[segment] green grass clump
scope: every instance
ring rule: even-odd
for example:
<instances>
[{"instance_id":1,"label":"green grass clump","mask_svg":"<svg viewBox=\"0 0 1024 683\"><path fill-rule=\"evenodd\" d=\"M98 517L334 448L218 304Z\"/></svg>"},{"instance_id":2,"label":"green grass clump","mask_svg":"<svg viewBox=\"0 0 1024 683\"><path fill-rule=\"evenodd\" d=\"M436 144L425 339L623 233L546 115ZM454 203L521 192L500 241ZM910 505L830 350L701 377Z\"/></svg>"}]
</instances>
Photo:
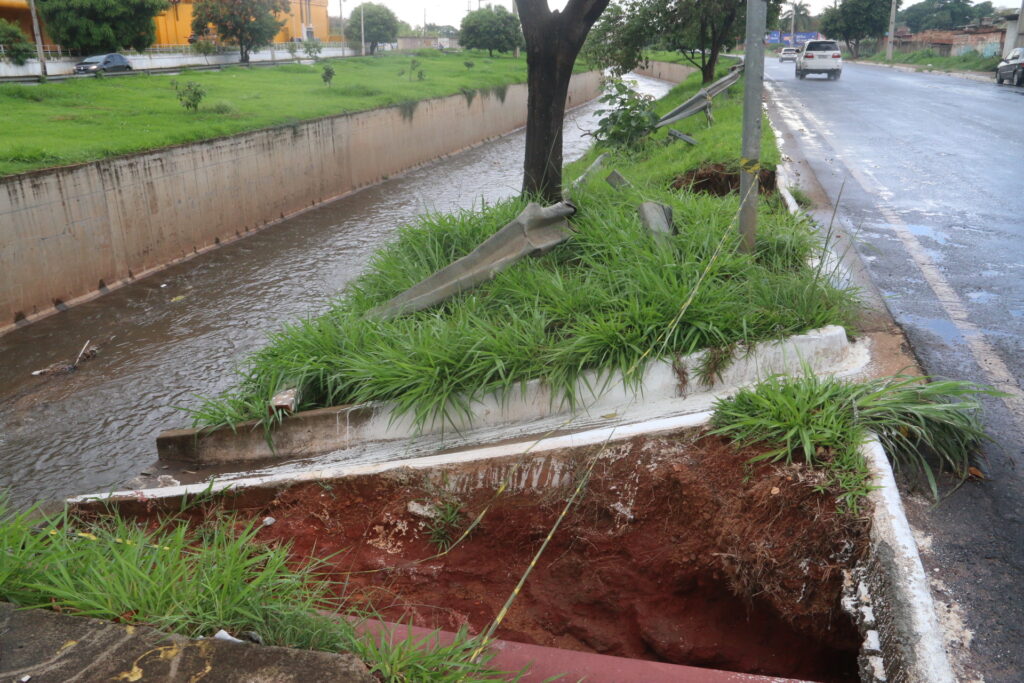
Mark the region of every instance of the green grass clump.
<instances>
[{"instance_id":1,"label":"green grass clump","mask_svg":"<svg viewBox=\"0 0 1024 683\"><path fill-rule=\"evenodd\" d=\"M980 421L979 395L994 393L971 383L956 381L928 381L922 377L901 376L858 382L816 376L808 367L801 377L775 376L716 403L711 423L712 433L727 436L742 446L763 443L771 449L751 461L791 462L799 458L812 467L822 468L829 476L828 484L838 486L840 508L855 512L871 487L870 474L859 450L871 432L877 435L895 467L906 466L924 474L936 499L939 495L931 460L961 479L967 476L970 459L987 435Z\"/></svg>"},{"instance_id":2,"label":"green grass clump","mask_svg":"<svg viewBox=\"0 0 1024 683\"><path fill-rule=\"evenodd\" d=\"M149 625L188 637L207 637L222 628L232 633L255 630L267 645L356 653L383 681L508 681L508 674L488 668L488 652L475 663L470 661L480 642L462 632L451 645L442 646L409 637L392 643L370 635L360 635L353 622L369 615L350 610L334 594L334 586L322 576L323 564L313 559L300 566L289 560L287 546L268 546L256 541L257 525L239 523L229 517L194 527L170 518L151 530L114 514L85 522L65 512L41 517L36 511L14 512L0 495L0 599L25 607L54 608L70 614ZM335 619L325 615L322 610L335 612Z\"/></svg>"},{"instance_id":3,"label":"green grass clump","mask_svg":"<svg viewBox=\"0 0 1024 683\"><path fill-rule=\"evenodd\" d=\"M821 248L821 238L808 220L790 215L778 199L760 202L760 229L755 255L738 254L737 196L716 197L672 190L669 185L676 175L707 161L735 160L739 157L741 97L730 93L716 98L716 124L699 148L655 142L642 158L626 151L608 162L633 182L631 190L615 191L597 175L573 193L581 211L572 220L573 238L542 257L526 259L475 289L434 308L387 321L366 318L363 314L466 254L520 212L526 202L515 198L478 211L426 216L399 231L397 239L377 252L368 268L324 314L289 324L271 334L268 345L243 362L237 387L189 409L196 425L230 425L253 418L272 424L266 405L281 388L298 387L300 409L376 401L394 401L399 413L410 413L420 425L469 416L475 402L493 391L507 398L532 379L547 382L557 403L578 406L577 382L585 371L597 371L598 386L611 379L637 387L648 362L711 348L720 350L717 371L745 346L833 324L852 326L857 310L856 292L835 286L828 275L806 265ZM653 240L640 223L635 207L646 199L670 204L681 233L663 241ZM778 152L766 146L766 164L771 164ZM689 95L685 88L673 91L677 102ZM720 126L728 139L720 140L712 134Z\"/></svg>"},{"instance_id":4,"label":"green grass clump","mask_svg":"<svg viewBox=\"0 0 1024 683\"><path fill-rule=\"evenodd\" d=\"M995 71L1000 59L998 55L986 57L977 52L972 51L959 56L941 56L930 48L908 53L894 53L892 62L896 63L923 66L937 70L956 71ZM871 61L882 63L887 63L884 51L867 58Z\"/></svg>"},{"instance_id":5,"label":"green grass clump","mask_svg":"<svg viewBox=\"0 0 1024 683\"><path fill-rule=\"evenodd\" d=\"M451 95L467 90L491 92L526 80L526 60L505 56L477 60L478 66L471 71L462 66L466 55L448 55L433 51L418 58L427 78L411 81L396 74L410 64L406 55L389 55L328 60L336 71L332 89L323 87L321 65L290 64L270 67L229 67L219 71L188 71L187 78L202 87L208 96L193 115L181 109L170 81L181 76L143 74L113 78L81 78L35 85L0 84L0 111L5 125L0 126L0 176L57 165L83 162L321 117L398 105L404 102Z\"/></svg>"}]
</instances>

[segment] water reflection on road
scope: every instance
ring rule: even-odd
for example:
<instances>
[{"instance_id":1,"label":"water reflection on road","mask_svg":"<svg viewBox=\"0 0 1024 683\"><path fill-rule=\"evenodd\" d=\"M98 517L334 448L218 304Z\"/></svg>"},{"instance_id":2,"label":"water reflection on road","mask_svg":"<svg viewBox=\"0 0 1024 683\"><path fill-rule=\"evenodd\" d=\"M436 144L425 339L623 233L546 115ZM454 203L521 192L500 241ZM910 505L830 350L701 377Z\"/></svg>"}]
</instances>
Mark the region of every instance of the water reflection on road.
<instances>
[{"instance_id":1,"label":"water reflection on road","mask_svg":"<svg viewBox=\"0 0 1024 683\"><path fill-rule=\"evenodd\" d=\"M418 213L469 208L517 194L521 181L524 134L520 131L289 219L272 228L169 269L81 306L0 337L0 489L8 488L15 503L109 489L131 478L155 460L155 435L164 428L186 425L187 419L173 407L191 403L194 395L211 395L229 387L236 362L263 343L266 333L285 321L318 312L363 268L369 255L401 225ZM567 117L564 135L565 161L576 159L592 144L586 133L595 127L596 102L578 108ZM30 372L61 360L73 359L87 339L99 346L99 355L69 376L33 377ZM636 77L640 91L660 98L671 86L654 79Z\"/></svg>"}]
</instances>

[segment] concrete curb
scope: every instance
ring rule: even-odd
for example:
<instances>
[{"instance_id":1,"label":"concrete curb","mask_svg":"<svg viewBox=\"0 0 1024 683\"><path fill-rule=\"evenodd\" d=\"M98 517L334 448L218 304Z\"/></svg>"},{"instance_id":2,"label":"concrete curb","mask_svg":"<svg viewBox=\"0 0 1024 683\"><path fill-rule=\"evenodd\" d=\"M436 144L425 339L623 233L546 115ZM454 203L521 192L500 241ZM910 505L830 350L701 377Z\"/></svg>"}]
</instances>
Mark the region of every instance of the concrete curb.
<instances>
[{"instance_id":1,"label":"concrete curb","mask_svg":"<svg viewBox=\"0 0 1024 683\"><path fill-rule=\"evenodd\" d=\"M372 441L390 441L454 431L459 433L484 426L523 423L557 415L620 413L641 402L677 400L676 414L705 409L708 401L686 402L708 392L730 392L743 385L749 385L772 374L800 372L804 363L818 373L844 371L844 364L862 362L840 326L830 326L782 340L756 345L717 373L709 385L699 378L711 352L703 351L670 362L654 361L646 369L639 391L626 386L620 373L602 376L595 372L586 372L576 384L577 405L585 408L573 410L542 381L532 380L509 397L492 394L479 399L471 417L454 416L454 424L436 420L418 427L410 415L397 415L393 403L375 403L334 407L301 412L287 418L273 433L274 447L268 444L262 427L257 420L219 429L186 429L163 431L156 440L159 459L199 466L266 461L288 452L290 458L312 457Z\"/></svg>"}]
</instances>

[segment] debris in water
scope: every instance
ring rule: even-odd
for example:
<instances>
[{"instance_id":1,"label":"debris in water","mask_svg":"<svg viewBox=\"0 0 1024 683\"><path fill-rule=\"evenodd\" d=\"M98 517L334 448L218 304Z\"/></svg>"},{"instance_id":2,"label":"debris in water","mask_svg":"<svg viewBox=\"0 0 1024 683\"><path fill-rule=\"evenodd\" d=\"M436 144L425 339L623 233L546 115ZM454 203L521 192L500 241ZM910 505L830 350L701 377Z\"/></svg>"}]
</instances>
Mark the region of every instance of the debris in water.
<instances>
[{"instance_id":1,"label":"debris in water","mask_svg":"<svg viewBox=\"0 0 1024 683\"><path fill-rule=\"evenodd\" d=\"M180 481L169 475L159 475L157 478L157 487L163 487L176 486L180 485Z\"/></svg>"},{"instance_id":2,"label":"debris in water","mask_svg":"<svg viewBox=\"0 0 1024 683\"><path fill-rule=\"evenodd\" d=\"M183 295L178 295L169 300L173 303L179 302L187 298Z\"/></svg>"},{"instance_id":3,"label":"debris in water","mask_svg":"<svg viewBox=\"0 0 1024 683\"><path fill-rule=\"evenodd\" d=\"M98 354L98 349L94 346L90 346L92 340L88 340L83 346L73 363L58 362L39 370L32 371L31 374L35 376L63 374L68 374L75 371L82 361L94 358Z\"/></svg>"}]
</instances>

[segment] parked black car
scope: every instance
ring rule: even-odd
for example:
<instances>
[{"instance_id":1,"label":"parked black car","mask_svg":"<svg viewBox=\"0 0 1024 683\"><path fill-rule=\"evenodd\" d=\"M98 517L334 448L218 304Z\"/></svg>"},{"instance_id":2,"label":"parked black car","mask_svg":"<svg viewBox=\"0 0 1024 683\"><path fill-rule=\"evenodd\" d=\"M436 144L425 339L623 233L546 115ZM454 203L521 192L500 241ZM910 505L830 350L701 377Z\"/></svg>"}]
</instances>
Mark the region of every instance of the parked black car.
<instances>
[{"instance_id":1,"label":"parked black car","mask_svg":"<svg viewBox=\"0 0 1024 683\"><path fill-rule=\"evenodd\" d=\"M122 55L115 53L93 56L87 58L75 65L74 72L77 74L94 74L98 72L110 72L131 71L132 67L126 58Z\"/></svg>"},{"instance_id":2,"label":"parked black car","mask_svg":"<svg viewBox=\"0 0 1024 683\"><path fill-rule=\"evenodd\" d=\"M1006 81L1018 86L1024 86L1024 47L1018 47L1011 51L997 66L996 79L997 83L1001 84Z\"/></svg>"}]
</instances>

